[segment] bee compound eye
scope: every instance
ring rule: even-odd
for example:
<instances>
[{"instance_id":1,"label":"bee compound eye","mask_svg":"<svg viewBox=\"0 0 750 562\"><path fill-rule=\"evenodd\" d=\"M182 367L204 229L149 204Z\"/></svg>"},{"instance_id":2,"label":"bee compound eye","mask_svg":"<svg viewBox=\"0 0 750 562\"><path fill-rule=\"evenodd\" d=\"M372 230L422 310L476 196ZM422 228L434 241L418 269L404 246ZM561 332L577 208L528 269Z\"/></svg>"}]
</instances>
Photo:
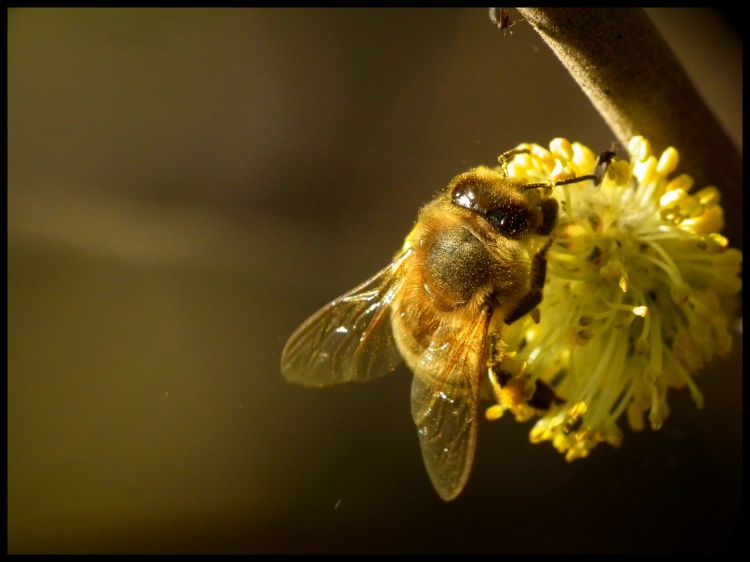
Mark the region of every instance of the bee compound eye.
<instances>
[{"instance_id":1,"label":"bee compound eye","mask_svg":"<svg viewBox=\"0 0 750 562\"><path fill-rule=\"evenodd\" d=\"M492 210L486 214L486 218L498 232L509 238L520 238L526 233L529 227L529 214L525 208L511 204L506 204Z\"/></svg>"},{"instance_id":2,"label":"bee compound eye","mask_svg":"<svg viewBox=\"0 0 750 562\"><path fill-rule=\"evenodd\" d=\"M462 183L455 187L452 193L452 201L454 205L473 211L483 213L484 211L482 208L477 191L476 186L468 183Z\"/></svg>"},{"instance_id":3,"label":"bee compound eye","mask_svg":"<svg viewBox=\"0 0 750 562\"><path fill-rule=\"evenodd\" d=\"M454 179L451 194L451 200L454 205L475 212L484 216L492 206L495 198L493 194L492 185L474 173L469 172Z\"/></svg>"}]
</instances>

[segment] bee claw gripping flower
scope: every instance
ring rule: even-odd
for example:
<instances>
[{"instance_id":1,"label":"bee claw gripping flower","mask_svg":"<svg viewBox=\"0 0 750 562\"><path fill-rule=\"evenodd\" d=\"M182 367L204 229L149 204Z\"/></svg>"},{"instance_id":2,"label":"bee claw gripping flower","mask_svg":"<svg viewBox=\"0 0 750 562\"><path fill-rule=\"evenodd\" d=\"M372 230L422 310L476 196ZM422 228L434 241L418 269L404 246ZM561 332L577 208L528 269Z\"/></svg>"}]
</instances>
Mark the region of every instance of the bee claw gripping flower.
<instances>
[{"instance_id":1,"label":"bee claw gripping flower","mask_svg":"<svg viewBox=\"0 0 750 562\"><path fill-rule=\"evenodd\" d=\"M509 326L503 337L512 357L511 365L523 365L514 376L545 383L560 399L537 420L530 433L531 442L548 441L569 460L586 457L600 441L619 446L623 436L617 421L624 415L633 430L643 429L645 417L653 430L661 427L668 415L667 390L686 387L699 409L704 399L692 376L716 355L727 355L733 342L729 332L741 287L741 251L729 247L728 240L719 233L724 223L718 188L710 186L693 192L693 179L685 174L674 175L679 157L676 149L668 148L659 156L652 154L649 141L637 135L629 143L630 160L612 159L598 187L591 182L554 186L554 194L560 205L559 221L553 231L539 324L529 316ZM531 143L518 146L528 152L518 154L507 166L507 174L534 182L550 182L593 173L597 158L588 147L559 138L552 141L548 149ZM487 417L494 420L505 410L511 410L519 421L530 418L528 404L509 401L491 406Z\"/></svg>"}]
</instances>

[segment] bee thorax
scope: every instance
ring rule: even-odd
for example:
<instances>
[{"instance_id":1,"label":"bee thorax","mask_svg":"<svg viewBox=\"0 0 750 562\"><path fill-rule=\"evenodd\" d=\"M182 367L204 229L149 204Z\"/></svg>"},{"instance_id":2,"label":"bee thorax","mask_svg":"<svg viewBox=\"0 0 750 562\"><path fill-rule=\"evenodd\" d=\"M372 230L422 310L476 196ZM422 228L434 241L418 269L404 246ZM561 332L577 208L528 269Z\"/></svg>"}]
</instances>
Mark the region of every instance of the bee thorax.
<instances>
[{"instance_id":1,"label":"bee thorax","mask_svg":"<svg viewBox=\"0 0 750 562\"><path fill-rule=\"evenodd\" d=\"M491 257L485 245L467 229L461 226L453 226L430 238L423 257L424 263L423 275L425 292L438 308L445 310L453 310L466 304L489 281L491 272Z\"/></svg>"}]
</instances>

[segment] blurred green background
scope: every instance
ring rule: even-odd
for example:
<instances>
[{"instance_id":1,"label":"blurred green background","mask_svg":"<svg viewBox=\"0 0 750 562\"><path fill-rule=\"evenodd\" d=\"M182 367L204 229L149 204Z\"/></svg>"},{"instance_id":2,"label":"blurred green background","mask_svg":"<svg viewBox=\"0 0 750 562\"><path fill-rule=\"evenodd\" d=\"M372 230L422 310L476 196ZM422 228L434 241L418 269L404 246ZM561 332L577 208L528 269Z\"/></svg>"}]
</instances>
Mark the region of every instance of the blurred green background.
<instances>
[{"instance_id":1,"label":"blurred green background","mask_svg":"<svg viewBox=\"0 0 750 562\"><path fill-rule=\"evenodd\" d=\"M698 377L707 403L698 413L685 390L672 395L672 415L661 432L628 433L620 450L603 445L587 460L568 464L548 444L530 445L527 426L508 419L482 425L474 473L464 494L453 504L440 501L426 476L409 410L409 372L404 368L376 383L314 391L286 384L279 373L279 353L290 332L316 308L370 276L387 262L413 223L417 209L459 171L494 162L497 154L524 141L546 143L557 135L579 140L596 149L608 149L613 137L581 91L530 27L520 23L506 36L489 22L486 9L450 10L180 10L18 9L9 11L8 528L9 552L551 552L708 551L726 548L737 529L741 506L741 346ZM741 40L722 14L709 10L649 10L741 150Z\"/></svg>"}]
</instances>

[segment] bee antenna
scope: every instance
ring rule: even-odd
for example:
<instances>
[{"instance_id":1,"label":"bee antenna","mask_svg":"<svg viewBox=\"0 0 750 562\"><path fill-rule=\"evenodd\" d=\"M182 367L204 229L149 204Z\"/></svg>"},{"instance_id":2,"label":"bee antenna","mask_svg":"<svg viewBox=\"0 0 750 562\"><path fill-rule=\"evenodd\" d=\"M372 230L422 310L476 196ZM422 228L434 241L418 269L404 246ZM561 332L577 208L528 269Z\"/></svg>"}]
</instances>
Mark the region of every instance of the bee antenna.
<instances>
[{"instance_id":1,"label":"bee antenna","mask_svg":"<svg viewBox=\"0 0 750 562\"><path fill-rule=\"evenodd\" d=\"M520 191L524 192L525 191L532 189L552 189L553 185L546 183L535 183L531 184L528 184L521 186Z\"/></svg>"},{"instance_id":2,"label":"bee antenna","mask_svg":"<svg viewBox=\"0 0 750 562\"><path fill-rule=\"evenodd\" d=\"M596 161L594 173L589 175L584 175L566 179L554 181L550 183L536 183L524 185L520 189L521 192L531 189L551 188L556 186L560 186L590 180L594 182L594 185L598 187L601 183L606 173L611 162L616 157L616 153L612 150L607 150L600 154Z\"/></svg>"}]
</instances>

